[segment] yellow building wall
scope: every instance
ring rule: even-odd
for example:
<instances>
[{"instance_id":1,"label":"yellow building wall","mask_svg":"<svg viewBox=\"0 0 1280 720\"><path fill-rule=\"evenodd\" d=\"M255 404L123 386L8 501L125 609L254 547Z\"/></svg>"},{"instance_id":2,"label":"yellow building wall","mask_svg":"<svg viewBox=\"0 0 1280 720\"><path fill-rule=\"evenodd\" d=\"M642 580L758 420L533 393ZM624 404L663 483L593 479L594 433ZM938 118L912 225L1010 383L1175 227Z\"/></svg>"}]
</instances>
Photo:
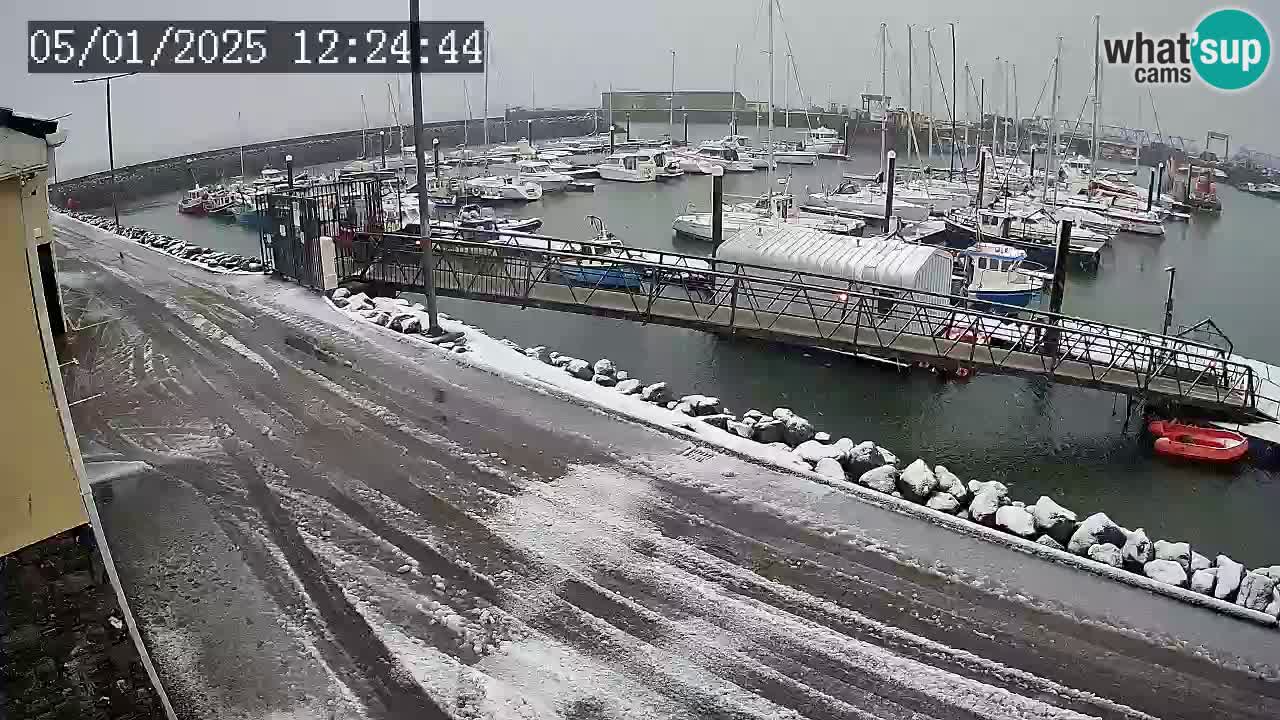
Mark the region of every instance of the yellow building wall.
<instances>
[{"instance_id":1,"label":"yellow building wall","mask_svg":"<svg viewBox=\"0 0 1280 720\"><path fill-rule=\"evenodd\" d=\"M51 240L44 177L42 172L24 186L15 178L0 180L0 338L4 338L0 350L0 434L0 554L6 554L88 521L52 384L61 382L55 357L46 361L47 318L38 317L37 295L43 291L33 282L34 252L27 252L33 228L41 227L43 243ZM40 278L37 265L34 278Z\"/></svg>"}]
</instances>

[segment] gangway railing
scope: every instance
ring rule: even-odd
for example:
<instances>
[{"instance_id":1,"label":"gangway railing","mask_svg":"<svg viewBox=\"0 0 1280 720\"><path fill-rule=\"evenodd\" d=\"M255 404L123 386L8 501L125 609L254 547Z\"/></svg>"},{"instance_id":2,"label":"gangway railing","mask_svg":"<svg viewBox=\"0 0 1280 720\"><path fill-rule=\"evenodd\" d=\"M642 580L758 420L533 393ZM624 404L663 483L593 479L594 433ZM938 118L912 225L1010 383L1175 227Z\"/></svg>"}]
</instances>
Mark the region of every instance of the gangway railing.
<instances>
[{"instance_id":1,"label":"gangway railing","mask_svg":"<svg viewBox=\"0 0 1280 720\"><path fill-rule=\"evenodd\" d=\"M994 304L957 296L673 252L622 247L616 244L492 230L468 230L433 240L436 291L442 295L600 315L752 336L839 350L976 368L1001 373L1046 377L1056 381L1255 415L1259 383L1252 367L1229 358L1221 348L1187 339L1042 311ZM348 235L338 248L339 276L365 278L408 290L425 289L424 264L417 236L375 233Z\"/></svg>"}]
</instances>

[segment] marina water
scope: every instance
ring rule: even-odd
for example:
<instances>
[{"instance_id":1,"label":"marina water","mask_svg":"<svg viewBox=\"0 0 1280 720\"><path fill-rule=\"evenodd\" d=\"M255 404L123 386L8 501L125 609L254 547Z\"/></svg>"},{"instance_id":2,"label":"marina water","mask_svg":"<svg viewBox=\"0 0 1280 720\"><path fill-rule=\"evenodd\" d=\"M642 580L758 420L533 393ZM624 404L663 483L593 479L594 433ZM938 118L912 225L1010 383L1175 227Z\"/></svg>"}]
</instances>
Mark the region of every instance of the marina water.
<instances>
[{"instance_id":1,"label":"marina water","mask_svg":"<svg viewBox=\"0 0 1280 720\"><path fill-rule=\"evenodd\" d=\"M1124 397L1032 379L979 374L968 382L942 382L924 370L903 374L838 354L604 318L441 298L441 310L498 336L592 360L606 355L642 381L667 381L675 392L715 395L734 412L788 406L834 436L876 440L909 462L918 456L945 465L965 479L1005 481L1013 497L1029 502L1046 493L1081 514L1104 510L1120 525L1145 528L1152 537L1187 540L1208 556L1224 551L1248 565L1274 561L1274 512L1280 505L1280 471L1253 463L1224 468L1179 463L1155 456L1136 416L1124 434ZM1280 252L1272 223L1280 219L1280 203L1219 185L1224 212L1218 217L1196 215L1188 222L1169 221L1163 238L1122 233L1103 252L1098 271L1071 270L1063 311L1104 321L1158 330L1163 320L1168 265L1178 268L1174 327L1212 317L1230 337L1238 354L1280 365L1280 333L1272 310ZM691 203L703 210L710 208L711 177L688 176L663 183L612 183L598 180L594 194L553 193L530 205L499 209L499 213L541 216L543 233L589 239L586 215L599 215L622 241L631 246L710 255L710 244L672 237L671 221ZM259 253L257 232L213 219L177 215L177 193L124 209L122 222L165 232L197 244L252 255ZM780 166L779 176L791 175L792 192L834 187L844 173L875 173L879 168L877 146L857 145L852 162L822 159L816 167ZM764 172L726 175L725 193L758 196L764 192ZM691 125L690 140L717 139L729 132L724 126ZM667 125L632 125L633 136L655 138L667 133ZM775 131L779 138L793 139L804 118L792 118L793 129ZM1146 188L1149 168L1142 167L1134 182ZM937 156L932 164L945 168L949 159ZM755 127L743 124L739 131L751 136Z\"/></svg>"}]
</instances>

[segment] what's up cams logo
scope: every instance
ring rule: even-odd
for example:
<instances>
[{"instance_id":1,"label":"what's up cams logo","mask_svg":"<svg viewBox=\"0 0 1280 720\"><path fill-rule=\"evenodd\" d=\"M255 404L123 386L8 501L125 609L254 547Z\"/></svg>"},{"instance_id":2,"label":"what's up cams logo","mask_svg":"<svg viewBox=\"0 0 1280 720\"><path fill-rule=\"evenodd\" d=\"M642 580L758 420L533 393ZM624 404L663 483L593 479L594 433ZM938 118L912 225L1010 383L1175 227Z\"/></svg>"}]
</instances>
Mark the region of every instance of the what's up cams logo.
<instances>
[{"instance_id":1,"label":"what's up cams logo","mask_svg":"<svg viewBox=\"0 0 1280 720\"><path fill-rule=\"evenodd\" d=\"M1211 87L1226 91L1244 90L1254 84L1265 74L1270 58L1270 39L1266 28L1260 20L1247 11L1236 9L1221 9L1204 16L1191 33L1184 32L1172 37L1150 37L1139 31L1132 37L1105 39L1104 44L1106 61L1112 65L1133 66L1134 81L1143 84L1189 84L1194 74Z\"/></svg>"}]
</instances>

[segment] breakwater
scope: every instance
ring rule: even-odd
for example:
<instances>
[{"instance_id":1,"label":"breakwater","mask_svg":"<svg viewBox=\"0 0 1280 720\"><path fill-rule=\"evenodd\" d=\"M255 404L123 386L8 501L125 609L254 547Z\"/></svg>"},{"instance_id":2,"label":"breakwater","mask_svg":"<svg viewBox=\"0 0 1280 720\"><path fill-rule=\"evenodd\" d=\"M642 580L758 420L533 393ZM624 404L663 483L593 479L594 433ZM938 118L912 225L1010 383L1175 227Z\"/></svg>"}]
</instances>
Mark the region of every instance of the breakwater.
<instances>
[{"instance_id":1,"label":"breakwater","mask_svg":"<svg viewBox=\"0 0 1280 720\"><path fill-rule=\"evenodd\" d=\"M295 168L356 159L365 150L370 158L379 157L381 133L385 131L388 151L399 148L399 129L395 127L375 127L267 141L243 146L244 174L252 176L267 167L285 169L285 156L292 155ZM235 146L167 158L116 169L118 201L124 203L171 192L179 188L192 186L192 174L204 185L241 174L241 147ZM96 208L111 205L110 173L104 171L59 182L50 187L50 202L62 207ZM426 142L439 137L442 153L464 143L480 145L484 132L483 119L424 123ZM590 110L575 116L540 118L531 120L535 138L567 137L591 133L596 124ZM489 120L490 142L515 141L529 133L530 121L508 121L500 117ZM405 143L413 144L411 128L406 131Z\"/></svg>"}]
</instances>

